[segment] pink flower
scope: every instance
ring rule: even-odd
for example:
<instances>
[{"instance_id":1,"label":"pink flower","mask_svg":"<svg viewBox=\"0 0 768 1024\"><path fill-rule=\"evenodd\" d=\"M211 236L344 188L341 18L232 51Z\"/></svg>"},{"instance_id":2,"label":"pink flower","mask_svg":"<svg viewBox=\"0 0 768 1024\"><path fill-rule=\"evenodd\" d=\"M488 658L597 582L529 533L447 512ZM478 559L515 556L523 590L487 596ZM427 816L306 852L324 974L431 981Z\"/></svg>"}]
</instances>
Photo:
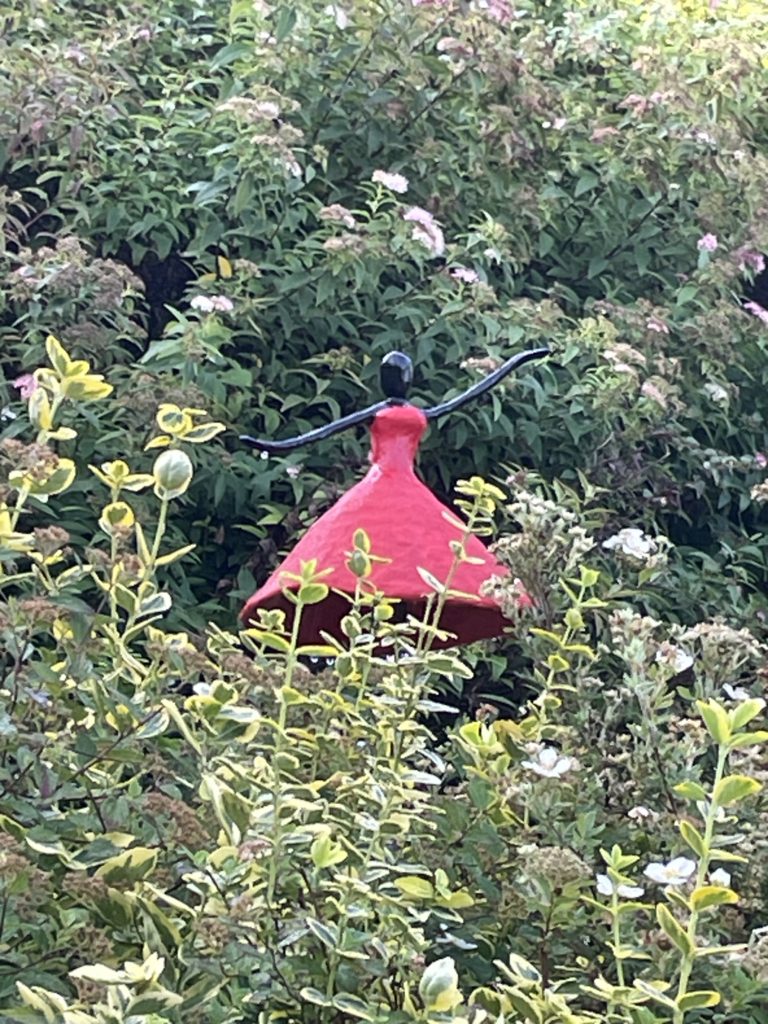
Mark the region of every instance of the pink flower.
<instances>
[{"instance_id":1,"label":"pink flower","mask_svg":"<svg viewBox=\"0 0 768 1024\"><path fill-rule=\"evenodd\" d=\"M754 458L755 464L762 469L766 468L768 465L768 457L762 452L756 452Z\"/></svg>"},{"instance_id":2,"label":"pink flower","mask_svg":"<svg viewBox=\"0 0 768 1024\"><path fill-rule=\"evenodd\" d=\"M768 310L766 309L755 301L750 301L744 304L744 309L751 313L763 322L763 323L768 324Z\"/></svg>"},{"instance_id":3,"label":"pink flower","mask_svg":"<svg viewBox=\"0 0 768 1024\"><path fill-rule=\"evenodd\" d=\"M409 187L409 182L406 177L398 173L388 172L381 170L375 170L371 179L374 183L380 184L391 191L401 194L405 193Z\"/></svg>"},{"instance_id":4,"label":"pink flower","mask_svg":"<svg viewBox=\"0 0 768 1024\"><path fill-rule=\"evenodd\" d=\"M38 384L34 374L27 373L18 377L12 382L12 386L19 390L21 399L29 399L38 388Z\"/></svg>"},{"instance_id":5,"label":"pink flower","mask_svg":"<svg viewBox=\"0 0 768 1024\"><path fill-rule=\"evenodd\" d=\"M453 278L466 284L475 284L479 282L479 277L476 271L466 267L459 265L449 270L449 275Z\"/></svg>"},{"instance_id":6,"label":"pink flower","mask_svg":"<svg viewBox=\"0 0 768 1024\"><path fill-rule=\"evenodd\" d=\"M513 7L509 0L484 0L481 6L485 8L489 16L500 24L505 25L512 21L515 12Z\"/></svg>"},{"instance_id":7,"label":"pink flower","mask_svg":"<svg viewBox=\"0 0 768 1024\"><path fill-rule=\"evenodd\" d=\"M740 271L750 270L756 275L764 272L766 265L764 256L755 250L743 249L738 252Z\"/></svg>"},{"instance_id":8,"label":"pink flower","mask_svg":"<svg viewBox=\"0 0 768 1024\"><path fill-rule=\"evenodd\" d=\"M718 241L717 236L711 233L705 233L697 242L697 250L712 253L718 248Z\"/></svg>"},{"instance_id":9,"label":"pink flower","mask_svg":"<svg viewBox=\"0 0 768 1024\"><path fill-rule=\"evenodd\" d=\"M227 296L211 296L210 301L214 310L220 312L230 312L235 308L233 303Z\"/></svg>"},{"instance_id":10,"label":"pink flower","mask_svg":"<svg viewBox=\"0 0 768 1024\"><path fill-rule=\"evenodd\" d=\"M429 212L421 207L411 207L402 215L405 221L413 223L412 238L426 247L433 257L441 256L445 250L445 240L442 230Z\"/></svg>"},{"instance_id":11,"label":"pink flower","mask_svg":"<svg viewBox=\"0 0 768 1024\"><path fill-rule=\"evenodd\" d=\"M669 328L662 320L655 316L651 316L646 323L646 328L651 331L664 334L669 334Z\"/></svg>"}]
</instances>

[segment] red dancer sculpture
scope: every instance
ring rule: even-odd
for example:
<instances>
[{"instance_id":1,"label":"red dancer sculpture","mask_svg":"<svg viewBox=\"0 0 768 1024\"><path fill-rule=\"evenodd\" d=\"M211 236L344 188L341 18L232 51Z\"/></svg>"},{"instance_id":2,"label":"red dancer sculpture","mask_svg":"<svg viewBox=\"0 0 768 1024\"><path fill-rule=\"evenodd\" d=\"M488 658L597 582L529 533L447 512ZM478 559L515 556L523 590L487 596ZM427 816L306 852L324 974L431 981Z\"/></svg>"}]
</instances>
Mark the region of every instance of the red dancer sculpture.
<instances>
[{"instance_id":1,"label":"red dancer sculpture","mask_svg":"<svg viewBox=\"0 0 768 1024\"><path fill-rule=\"evenodd\" d=\"M285 560L245 605L241 616L247 623L256 618L258 609L284 609L290 622L294 605L282 592L298 585L284 574L300 574L302 562L316 560L318 568L332 570L322 581L332 589L326 601L303 609L299 642L305 644L322 643L322 631L340 639L340 620L349 610L349 597L354 594L357 580L346 564L355 531L363 529L370 538L372 555L377 556L369 581L381 593L399 600L406 611L421 619L430 590L418 570L425 569L441 582L447 578L455 559L450 542L458 539L461 533L445 516L455 517L414 474L414 458L429 421L456 409L486 391L519 366L549 354L546 348L518 354L464 393L437 406L421 410L405 399L413 375L411 359L399 351L388 354L382 362L381 381L386 400L298 437L282 441L261 440L245 436L241 440L265 452L280 453L330 436L356 424L372 421L371 467L365 477L312 525ZM507 571L476 537L470 537L465 551L472 560L460 563L453 573L450 589L467 596L448 598L438 626L455 636L445 645L460 644L501 635L507 623L493 597L480 595L481 586L492 576L505 576Z\"/></svg>"}]
</instances>

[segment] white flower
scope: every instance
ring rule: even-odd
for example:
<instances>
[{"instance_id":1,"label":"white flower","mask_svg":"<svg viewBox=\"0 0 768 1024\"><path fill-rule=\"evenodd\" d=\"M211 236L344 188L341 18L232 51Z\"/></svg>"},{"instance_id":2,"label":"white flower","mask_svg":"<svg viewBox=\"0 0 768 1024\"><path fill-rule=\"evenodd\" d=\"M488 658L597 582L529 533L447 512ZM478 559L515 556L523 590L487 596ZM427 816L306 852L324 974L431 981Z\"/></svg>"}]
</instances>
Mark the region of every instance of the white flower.
<instances>
[{"instance_id":1,"label":"white flower","mask_svg":"<svg viewBox=\"0 0 768 1024\"><path fill-rule=\"evenodd\" d=\"M208 313L216 311L221 312L231 312L234 306L231 300L225 296L207 296L199 295L193 297L190 302L191 308L199 311Z\"/></svg>"},{"instance_id":2,"label":"white flower","mask_svg":"<svg viewBox=\"0 0 768 1024\"><path fill-rule=\"evenodd\" d=\"M735 687L730 684L724 684L722 688L727 697L731 700L736 701L742 701L751 699L751 695L744 687Z\"/></svg>"},{"instance_id":3,"label":"white flower","mask_svg":"<svg viewBox=\"0 0 768 1024\"><path fill-rule=\"evenodd\" d=\"M548 778L560 778L568 772L577 768L577 762L572 758L561 754L556 748L545 746L537 752L535 760L527 760L522 762L522 767L540 776Z\"/></svg>"},{"instance_id":4,"label":"white flower","mask_svg":"<svg viewBox=\"0 0 768 1024\"><path fill-rule=\"evenodd\" d=\"M467 284L475 284L479 282L479 276L475 270L459 265L452 268L449 271L450 276L455 279Z\"/></svg>"},{"instance_id":5,"label":"white flower","mask_svg":"<svg viewBox=\"0 0 768 1024\"><path fill-rule=\"evenodd\" d=\"M616 887L609 876L604 874L597 874L597 889L598 893L605 896L609 896L613 895L614 891L621 897L628 899L636 899L642 897L644 893L644 889L640 887L620 884Z\"/></svg>"},{"instance_id":6,"label":"white flower","mask_svg":"<svg viewBox=\"0 0 768 1024\"><path fill-rule=\"evenodd\" d=\"M655 660L658 663L665 663L677 674L682 673L694 664L694 659L690 654L681 648L665 643L660 648L656 655Z\"/></svg>"},{"instance_id":7,"label":"white flower","mask_svg":"<svg viewBox=\"0 0 768 1024\"><path fill-rule=\"evenodd\" d=\"M328 4L324 9L323 13L332 18L336 24L337 28L343 31L349 26L349 18L347 12L342 8L335 4Z\"/></svg>"},{"instance_id":8,"label":"white flower","mask_svg":"<svg viewBox=\"0 0 768 1024\"><path fill-rule=\"evenodd\" d=\"M653 881L663 885L674 886L685 884L696 869L696 863L688 858L684 857L677 857L666 864L658 862L651 863L645 869L644 874Z\"/></svg>"},{"instance_id":9,"label":"white flower","mask_svg":"<svg viewBox=\"0 0 768 1024\"><path fill-rule=\"evenodd\" d=\"M657 545L654 539L646 535L638 528L624 528L615 535L604 541L602 547L607 550L619 550L626 555L644 561L657 550Z\"/></svg>"},{"instance_id":10,"label":"white flower","mask_svg":"<svg viewBox=\"0 0 768 1024\"><path fill-rule=\"evenodd\" d=\"M420 207L411 207L403 215L404 220L413 224L412 238L426 247L434 257L441 256L445 249L445 239L441 229L430 212Z\"/></svg>"},{"instance_id":11,"label":"white flower","mask_svg":"<svg viewBox=\"0 0 768 1024\"><path fill-rule=\"evenodd\" d=\"M394 192L401 194L405 193L409 187L409 182L406 177L398 173L387 172L382 170L375 170L371 179L375 183L380 184Z\"/></svg>"},{"instance_id":12,"label":"white flower","mask_svg":"<svg viewBox=\"0 0 768 1024\"><path fill-rule=\"evenodd\" d=\"M642 805L639 805L632 808L628 811L628 816L630 819L637 820L650 817L652 813L649 808Z\"/></svg>"},{"instance_id":13,"label":"white flower","mask_svg":"<svg viewBox=\"0 0 768 1024\"><path fill-rule=\"evenodd\" d=\"M719 384L712 382L708 382L703 385L703 390L712 401L721 404L728 401L729 395L727 390Z\"/></svg>"},{"instance_id":14,"label":"white flower","mask_svg":"<svg viewBox=\"0 0 768 1024\"><path fill-rule=\"evenodd\" d=\"M279 104L271 100L261 100L253 103L252 110L254 114L264 120L275 121L280 115L280 108Z\"/></svg>"},{"instance_id":15,"label":"white flower","mask_svg":"<svg viewBox=\"0 0 768 1024\"><path fill-rule=\"evenodd\" d=\"M726 888L730 887L731 880L731 876L724 868L719 868L709 874L709 880L712 885L722 886Z\"/></svg>"}]
</instances>

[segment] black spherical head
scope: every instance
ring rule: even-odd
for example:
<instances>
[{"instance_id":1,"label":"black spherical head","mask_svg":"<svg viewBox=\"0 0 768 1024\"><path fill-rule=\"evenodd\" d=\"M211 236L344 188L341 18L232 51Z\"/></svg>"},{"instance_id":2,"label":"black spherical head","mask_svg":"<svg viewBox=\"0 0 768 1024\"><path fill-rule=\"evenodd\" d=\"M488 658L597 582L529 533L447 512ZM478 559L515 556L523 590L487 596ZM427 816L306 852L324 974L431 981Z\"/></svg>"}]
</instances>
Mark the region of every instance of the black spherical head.
<instances>
[{"instance_id":1,"label":"black spherical head","mask_svg":"<svg viewBox=\"0 0 768 1024\"><path fill-rule=\"evenodd\" d=\"M394 351L387 354L381 362L380 376L381 388L386 398L406 400L409 387L413 378L413 365L410 357L400 351Z\"/></svg>"}]
</instances>

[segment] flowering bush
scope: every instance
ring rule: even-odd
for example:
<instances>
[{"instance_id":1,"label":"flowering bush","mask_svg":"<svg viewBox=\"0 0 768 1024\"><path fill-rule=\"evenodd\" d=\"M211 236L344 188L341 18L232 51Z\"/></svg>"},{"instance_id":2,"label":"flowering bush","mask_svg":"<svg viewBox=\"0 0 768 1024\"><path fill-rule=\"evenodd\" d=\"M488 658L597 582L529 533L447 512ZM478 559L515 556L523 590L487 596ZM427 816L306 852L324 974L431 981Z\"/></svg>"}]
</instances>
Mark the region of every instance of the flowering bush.
<instances>
[{"instance_id":1,"label":"flowering bush","mask_svg":"<svg viewBox=\"0 0 768 1024\"><path fill-rule=\"evenodd\" d=\"M505 510L517 529L497 542L497 551L530 579L532 598L510 623L518 656L489 694L481 694L482 664L432 647L449 592L440 582L426 621L397 621L390 600L361 586L343 623L345 643L303 649L274 610L239 635L211 624L204 634L170 630L172 567L193 556L195 545L173 542L175 512L191 495L197 450L217 443L224 427L201 411L161 403L144 455L79 467L51 447L76 443L92 406L114 401L111 384L49 337L46 366L34 370L27 411L35 442L6 441L9 493L0 511L2 668L0 870L5 969L0 974L3 1019L44 1024L169 1024L255 1020L518 1020L684 1022L707 1010L712 1021L759 1021L767 984L760 923L766 895L765 700L756 696L766 648L751 632L719 620L684 626L639 614L626 601L633 592L639 601L665 567L655 537L639 542L632 527L614 544L595 544L602 517L564 490L546 498L537 479L519 480L516 501L476 477L459 485L459 505L470 520ZM93 512L74 537L51 518L52 504L80 490ZM306 564L294 615L328 595L318 567ZM349 566L363 579L370 570L369 540L360 531L350 542ZM519 607L519 579L495 582L502 607ZM321 657L333 663L311 674L306 665Z\"/></svg>"},{"instance_id":2,"label":"flowering bush","mask_svg":"<svg viewBox=\"0 0 768 1024\"><path fill-rule=\"evenodd\" d=\"M768 315L764 62L768 23L758 0L634 4L556 0L328 4L128 0L84 5L51 0L5 14L5 74L0 81L0 212L3 228L0 328L0 1018L70 1024L481 1020L764 1023L768 981L765 722ZM512 616L511 637L481 651L431 652L426 625L392 626L384 602L350 609L347 650L297 651L276 617L236 635L236 611L302 530L362 469L365 439L348 434L290 457L253 461L236 434L293 434L373 401L379 356L398 347L416 359L416 401L431 403L464 388L521 345L548 342L554 356L427 437L421 470L435 490L496 503L497 554L511 575L489 587ZM377 654L377 635L397 653L393 663ZM313 675L311 657L335 660Z\"/></svg>"}]
</instances>

